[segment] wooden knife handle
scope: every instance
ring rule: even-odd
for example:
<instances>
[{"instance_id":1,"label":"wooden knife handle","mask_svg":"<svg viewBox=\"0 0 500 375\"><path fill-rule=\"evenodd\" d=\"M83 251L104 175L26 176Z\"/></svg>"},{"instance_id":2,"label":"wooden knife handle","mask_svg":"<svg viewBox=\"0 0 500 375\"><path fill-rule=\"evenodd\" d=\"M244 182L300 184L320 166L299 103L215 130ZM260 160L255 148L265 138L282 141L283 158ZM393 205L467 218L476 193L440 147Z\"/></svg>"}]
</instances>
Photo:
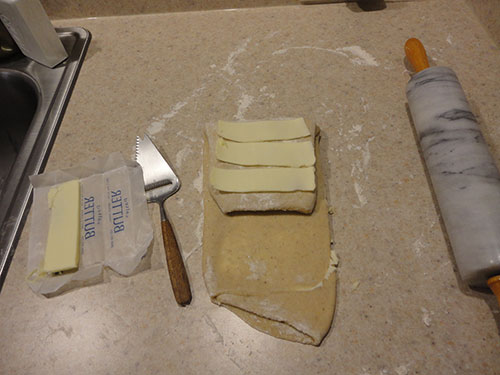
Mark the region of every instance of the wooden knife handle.
<instances>
[{"instance_id":1,"label":"wooden knife handle","mask_svg":"<svg viewBox=\"0 0 500 375\"><path fill-rule=\"evenodd\" d=\"M408 60L414 68L417 73L429 67L429 64L425 49L422 43L417 38L411 38L406 41L405 46L405 53Z\"/></svg>"},{"instance_id":2,"label":"wooden knife handle","mask_svg":"<svg viewBox=\"0 0 500 375\"><path fill-rule=\"evenodd\" d=\"M171 225L167 218L166 218L161 221L164 246L166 257L168 270L174 295L176 300L179 305L184 306L190 304L192 297L189 282L181 253L180 252L176 238Z\"/></svg>"}]
</instances>

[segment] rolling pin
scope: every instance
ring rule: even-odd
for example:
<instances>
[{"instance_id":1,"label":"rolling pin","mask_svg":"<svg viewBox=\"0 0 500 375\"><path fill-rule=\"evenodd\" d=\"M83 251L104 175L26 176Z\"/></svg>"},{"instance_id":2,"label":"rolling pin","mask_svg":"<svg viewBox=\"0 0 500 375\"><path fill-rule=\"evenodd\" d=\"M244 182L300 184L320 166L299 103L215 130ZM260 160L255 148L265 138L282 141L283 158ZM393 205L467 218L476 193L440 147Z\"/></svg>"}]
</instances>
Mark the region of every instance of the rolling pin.
<instances>
[{"instance_id":1,"label":"rolling pin","mask_svg":"<svg viewBox=\"0 0 500 375\"><path fill-rule=\"evenodd\" d=\"M471 111L463 90L454 71L446 67L429 67L425 49L418 39L412 38L405 43L405 54L417 73L408 81L406 93L411 114L444 224L446 228L460 276L470 287L483 288L489 286L496 296L500 305L500 174L488 149L475 117Z\"/></svg>"}]
</instances>

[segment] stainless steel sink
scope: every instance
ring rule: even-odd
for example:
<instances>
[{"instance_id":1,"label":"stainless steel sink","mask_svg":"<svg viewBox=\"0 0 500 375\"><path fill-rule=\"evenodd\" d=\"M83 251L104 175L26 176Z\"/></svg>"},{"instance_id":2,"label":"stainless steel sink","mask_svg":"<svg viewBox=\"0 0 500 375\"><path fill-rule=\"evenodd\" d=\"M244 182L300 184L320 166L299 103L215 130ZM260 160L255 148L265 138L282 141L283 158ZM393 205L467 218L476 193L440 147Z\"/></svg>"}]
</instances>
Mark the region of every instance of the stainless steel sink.
<instances>
[{"instance_id":1,"label":"stainless steel sink","mask_svg":"<svg viewBox=\"0 0 500 375\"><path fill-rule=\"evenodd\" d=\"M91 37L91 33L82 28L61 28L56 30L69 55L68 59L56 67L51 69L35 62L19 54L0 61L0 291L5 278L22 228L31 202L31 187L28 177L43 171L87 50Z\"/></svg>"},{"instance_id":2,"label":"stainless steel sink","mask_svg":"<svg viewBox=\"0 0 500 375\"><path fill-rule=\"evenodd\" d=\"M22 146L23 141L27 133L38 106L39 98L38 88L35 81L30 77L23 73L11 70L0 70L0 101L2 108L1 116L2 118L2 125L0 129L0 196L2 196L3 187Z\"/></svg>"}]
</instances>

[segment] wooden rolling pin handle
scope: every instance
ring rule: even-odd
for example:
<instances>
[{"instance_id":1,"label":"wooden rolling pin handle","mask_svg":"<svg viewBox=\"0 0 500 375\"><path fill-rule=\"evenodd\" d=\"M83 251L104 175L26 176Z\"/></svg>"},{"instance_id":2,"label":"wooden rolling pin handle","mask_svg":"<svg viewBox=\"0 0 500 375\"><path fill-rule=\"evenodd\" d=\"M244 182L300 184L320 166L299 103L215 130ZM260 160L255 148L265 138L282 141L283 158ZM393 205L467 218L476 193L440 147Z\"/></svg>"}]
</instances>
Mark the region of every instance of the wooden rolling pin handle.
<instances>
[{"instance_id":1,"label":"wooden rolling pin handle","mask_svg":"<svg viewBox=\"0 0 500 375\"><path fill-rule=\"evenodd\" d=\"M425 49L422 43L418 39L414 38L411 38L406 41L405 46L405 53L408 60L414 68L417 73L429 67L429 64Z\"/></svg>"},{"instance_id":2,"label":"wooden rolling pin handle","mask_svg":"<svg viewBox=\"0 0 500 375\"><path fill-rule=\"evenodd\" d=\"M497 298L500 307L500 275L498 275L488 279L487 283L490 288Z\"/></svg>"},{"instance_id":3,"label":"wooden rolling pin handle","mask_svg":"<svg viewBox=\"0 0 500 375\"><path fill-rule=\"evenodd\" d=\"M179 305L184 306L190 304L192 298L189 281L187 275L187 274L176 238L171 225L166 217L161 221L164 246L169 274L175 299Z\"/></svg>"}]
</instances>

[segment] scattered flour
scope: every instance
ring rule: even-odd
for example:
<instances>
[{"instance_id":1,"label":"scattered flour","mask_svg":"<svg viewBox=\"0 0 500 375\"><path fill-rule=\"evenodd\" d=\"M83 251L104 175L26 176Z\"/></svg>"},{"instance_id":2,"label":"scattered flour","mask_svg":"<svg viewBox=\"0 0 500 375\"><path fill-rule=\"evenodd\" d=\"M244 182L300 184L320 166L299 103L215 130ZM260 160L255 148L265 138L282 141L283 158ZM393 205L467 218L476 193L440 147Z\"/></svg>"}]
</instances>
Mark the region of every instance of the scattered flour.
<instances>
[{"instance_id":1,"label":"scattered flour","mask_svg":"<svg viewBox=\"0 0 500 375\"><path fill-rule=\"evenodd\" d=\"M147 133L150 135L154 135L160 132L164 129L165 123L166 122L162 120L160 121L153 121L147 129Z\"/></svg>"},{"instance_id":2,"label":"scattered flour","mask_svg":"<svg viewBox=\"0 0 500 375\"><path fill-rule=\"evenodd\" d=\"M334 49L310 46L298 46L294 47L290 47L274 51L271 55L279 55L284 54L293 49L309 49L322 51L339 55L350 59L351 63L356 65L373 66L379 66L379 65L375 58L371 54L364 50L359 46L351 46L341 47Z\"/></svg>"},{"instance_id":3,"label":"scattered flour","mask_svg":"<svg viewBox=\"0 0 500 375\"><path fill-rule=\"evenodd\" d=\"M414 251L417 256L420 256L421 254L422 249L426 248L428 246L423 240L423 233L413 244L412 246Z\"/></svg>"},{"instance_id":4,"label":"scattered flour","mask_svg":"<svg viewBox=\"0 0 500 375\"><path fill-rule=\"evenodd\" d=\"M202 193L203 183L203 177L201 169L200 171L199 169L197 177L193 180L193 185L196 190L201 194Z\"/></svg>"},{"instance_id":5,"label":"scattered flour","mask_svg":"<svg viewBox=\"0 0 500 375\"><path fill-rule=\"evenodd\" d=\"M369 107L369 105L364 98L365 97L361 97L361 101L363 109L363 112L366 113L368 111Z\"/></svg>"},{"instance_id":6,"label":"scattered flour","mask_svg":"<svg viewBox=\"0 0 500 375\"><path fill-rule=\"evenodd\" d=\"M153 136L164 130L166 123L166 121L176 116L182 108L184 108L192 98L199 96L204 89L205 91L205 85L194 90L189 97L184 100L177 103L170 109L170 111L162 115L161 118L153 118L154 121L151 123L147 129L147 133L152 136Z\"/></svg>"},{"instance_id":7,"label":"scattered flour","mask_svg":"<svg viewBox=\"0 0 500 375\"><path fill-rule=\"evenodd\" d=\"M358 208L362 207L367 204L367 199L363 194L363 188L358 184L360 183L356 182L354 184L354 188L359 200L360 206L355 206Z\"/></svg>"},{"instance_id":8,"label":"scattered flour","mask_svg":"<svg viewBox=\"0 0 500 375\"><path fill-rule=\"evenodd\" d=\"M200 214L197 226L195 232L195 236L196 234L198 248L201 247L202 243L203 235L203 230L204 218L203 209L202 212Z\"/></svg>"},{"instance_id":9,"label":"scattered flour","mask_svg":"<svg viewBox=\"0 0 500 375\"><path fill-rule=\"evenodd\" d=\"M229 54L226 65L221 69L221 70L226 72L231 75L234 75L236 72L234 68L235 61L236 57L244 52L245 52L249 42L250 42L251 38L246 38L236 49Z\"/></svg>"},{"instance_id":10,"label":"scattered flour","mask_svg":"<svg viewBox=\"0 0 500 375\"><path fill-rule=\"evenodd\" d=\"M202 247L203 231L204 218L203 209L199 217L197 226L195 230L195 234L197 241L196 245L195 246L185 257L185 261L187 261L190 257Z\"/></svg>"},{"instance_id":11,"label":"scattered flour","mask_svg":"<svg viewBox=\"0 0 500 375\"><path fill-rule=\"evenodd\" d=\"M263 38L265 39L269 39L277 35L277 33L278 35L280 31L274 31L269 33Z\"/></svg>"},{"instance_id":12,"label":"scattered flour","mask_svg":"<svg viewBox=\"0 0 500 375\"><path fill-rule=\"evenodd\" d=\"M204 318L205 322L210 328L212 332L215 336L215 342L223 345L224 344L224 340L222 335L215 324L212 320L208 315L204 315Z\"/></svg>"},{"instance_id":13,"label":"scattered flour","mask_svg":"<svg viewBox=\"0 0 500 375\"><path fill-rule=\"evenodd\" d=\"M246 279L251 280L257 280L264 276L267 270L267 268L265 263L260 261L251 261L250 258L247 262L250 271L250 275L246 277Z\"/></svg>"},{"instance_id":14,"label":"scattered flour","mask_svg":"<svg viewBox=\"0 0 500 375\"><path fill-rule=\"evenodd\" d=\"M352 130L351 128L348 132L357 136L362 131L363 127L363 125L357 124L355 125L353 125Z\"/></svg>"},{"instance_id":15,"label":"scattered flour","mask_svg":"<svg viewBox=\"0 0 500 375\"><path fill-rule=\"evenodd\" d=\"M175 164L178 169L181 169L183 163L187 156L193 152L190 145L187 145L176 154L176 160Z\"/></svg>"},{"instance_id":16,"label":"scattered flour","mask_svg":"<svg viewBox=\"0 0 500 375\"><path fill-rule=\"evenodd\" d=\"M369 53L358 46L347 46L349 47L338 48L335 50L341 51L345 51L350 53L356 57L350 59L353 64L371 66L379 66L379 65L373 56Z\"/></svg>"},{"instance_id":17,"label":"scattered flour","mask_svg":"<svg viewBox=\"0 0 500 375\"><path fill-rule=\"evenodd\" d=\"M425 325L425 326L430 327L432 322L430 315L434 314L433 313L432 310L430 313L426 308L422 307L421 306L421 310L423 314L422 316L422 320Z\"/></svg>"},{"instance_id":18,"label":"scattered flour","mask_svg":"<svg viewBox=\"0 0 500 375\"><path fill-rule=\"evenodd\" d=\"M368 165L371 158L371 156L369 148L369 143L374 140L375 137L370 137L365 144L365 145L362 150L362 156L363 164L363 168L366 168Z\"/></svg>"},{"instance_id":19,"label":"scattered flour","mask_svg":"<svg viewBox=\"0 0 500 375\"><path fill-rule=\"evenodd\" d=\"M248 110L249 106L253 103L254 99L254 97L250 95L243 93L240 98L238 102L238 109L236 115L234 116L237 120L241 121L244 120L244 113Z\"/></svg>"},{"instance_id":20,"label":"scattered flour","mask_svg":"<svg viewBox=\"0 0 500 375\"><path fill-rule=\"evenodd\" d=\"M182 108L188 104L187 101L184 101L176 103L168 113L162 115L163 120L164 119L168 119L172 118L177 115L177 114Z\"/></svg>"}]
</instances>

